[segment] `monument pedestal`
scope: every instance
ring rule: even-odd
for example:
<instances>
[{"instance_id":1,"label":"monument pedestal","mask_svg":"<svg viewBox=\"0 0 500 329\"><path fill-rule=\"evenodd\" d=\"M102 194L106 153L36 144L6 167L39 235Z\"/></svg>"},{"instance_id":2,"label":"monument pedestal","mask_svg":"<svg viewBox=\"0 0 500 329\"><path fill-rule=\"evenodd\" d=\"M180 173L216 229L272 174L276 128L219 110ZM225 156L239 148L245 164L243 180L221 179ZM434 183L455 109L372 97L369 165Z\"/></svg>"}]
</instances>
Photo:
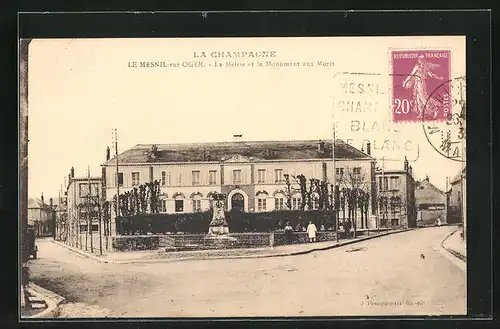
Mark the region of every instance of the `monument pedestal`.
<instances>
[{"instance_id":1,"label":"monument pedestal","mask_svg":"<svg viewBox=\"0 0 500 329\"><path fill-rule=\"evenodd\" d=\"M229 227L227 222L225 218L224 208L225 194L214 194L213 211L212 220L209 225L209 229L208 234L211 235L223 235L229 233Z\"/></svg>"},{"instance_id":2,"label":"monument pedestal","mask_svg":"<svg viewBox=\"0 0 500 329\"><path fill-rule=\"evenodd\" d=\"M213 234L217 235L228 234L229 232L229 227L227 226L211 226L210 225L208 234Z\"/></svg>"}]
</instances>

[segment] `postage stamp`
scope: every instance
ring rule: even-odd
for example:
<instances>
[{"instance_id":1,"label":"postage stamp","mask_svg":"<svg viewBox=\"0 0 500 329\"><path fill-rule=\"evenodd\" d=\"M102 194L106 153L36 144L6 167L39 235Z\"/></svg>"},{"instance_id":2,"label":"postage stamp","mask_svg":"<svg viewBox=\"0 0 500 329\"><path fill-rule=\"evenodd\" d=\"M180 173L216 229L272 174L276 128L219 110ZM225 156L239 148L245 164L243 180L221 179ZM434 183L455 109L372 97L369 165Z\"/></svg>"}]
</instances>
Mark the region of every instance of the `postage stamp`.
<instances>
[{"instance_id":1,"label":"postage stamp","mask_svg":"<svg viewBox=\"0 0 500 329\"><path fill-rule=\"evenodd\" d=\"M450 50L413 50L399 51L391 51L392 99L393 122L416 121L442 121L449 120L451 113L451 107L450 100L446 97L440 97L441 94L433 92L451 78L450 66L451 54Z\"/></svg>"}]
</instances>

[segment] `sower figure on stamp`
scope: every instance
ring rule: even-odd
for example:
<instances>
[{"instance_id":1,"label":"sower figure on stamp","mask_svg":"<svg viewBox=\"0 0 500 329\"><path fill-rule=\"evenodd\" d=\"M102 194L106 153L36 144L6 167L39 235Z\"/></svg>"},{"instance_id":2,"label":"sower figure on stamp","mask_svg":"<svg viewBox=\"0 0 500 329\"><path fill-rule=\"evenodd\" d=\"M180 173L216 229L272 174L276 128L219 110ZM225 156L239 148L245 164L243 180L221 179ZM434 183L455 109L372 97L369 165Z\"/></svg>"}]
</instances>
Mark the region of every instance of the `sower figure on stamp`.
<instances>
[{"instance_id":1,"label":"sower figure on stamp","mask_svg":"<svg viewBox=\"0 0 500 329\"><path fill-rule=\"evenodd\" d=\"M406 78L403 83L403 87L409 89L411 88L413 97L412 103L412 110L418 114L416 118L420 118L423 116L425 107L426 112L434 115L434 119L438 114L437 110L438 106L437 101L431 98L429 98L426 87L426 78L431 77L442 81L443 77L439 77L430 70L439 67L439 65L426 61L424 56L420 55L417 59L417 62L412 71Z\"/></svg>"}]
</instances>

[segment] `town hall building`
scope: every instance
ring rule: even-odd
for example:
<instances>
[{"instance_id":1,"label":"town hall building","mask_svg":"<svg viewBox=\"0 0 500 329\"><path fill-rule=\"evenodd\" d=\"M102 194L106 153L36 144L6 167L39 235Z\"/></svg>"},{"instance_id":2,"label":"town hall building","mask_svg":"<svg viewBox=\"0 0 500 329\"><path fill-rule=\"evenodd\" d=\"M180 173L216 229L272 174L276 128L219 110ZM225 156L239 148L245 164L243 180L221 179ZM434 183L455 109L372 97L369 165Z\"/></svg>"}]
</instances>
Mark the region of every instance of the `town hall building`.
<instances>
[{"instance_id":1,"label":"town hall building","mask_svg":"<svg viewBox=\"0 0 500 329\"><path fill-rule=\"evenodd\" d=\"M247 212L263 212L286 209L285 184L285 174L292 176L303 174L307 179L314 178L329 182L333 182L332 143L314 140L302 140L300 141L241 141L210 143L149 145L140 144L118 155L118 167L116 158L110 158L109 147L107 151L107 161L102 164L104 189L107 200L111 201L117 193L117 176L120 183L119 190L121 194L147 182L158 180L161 186L159 209L161 213L183 213L209 210L213 193L222 193L226 195L227 203L227 210L236 209ZM341 140L335 142L335 161L337 182L342 182L342 177L351 171L359 180L366 181L367 193L375 189L375 159L370 156L369 145L366 154ZM300 192L292 195L292 208L298 209L301 202ZM374 215L375 207L371 207L370 215ZM313 208L317 208L317 203L313 203Z\"/></svg>"}]
</instances>

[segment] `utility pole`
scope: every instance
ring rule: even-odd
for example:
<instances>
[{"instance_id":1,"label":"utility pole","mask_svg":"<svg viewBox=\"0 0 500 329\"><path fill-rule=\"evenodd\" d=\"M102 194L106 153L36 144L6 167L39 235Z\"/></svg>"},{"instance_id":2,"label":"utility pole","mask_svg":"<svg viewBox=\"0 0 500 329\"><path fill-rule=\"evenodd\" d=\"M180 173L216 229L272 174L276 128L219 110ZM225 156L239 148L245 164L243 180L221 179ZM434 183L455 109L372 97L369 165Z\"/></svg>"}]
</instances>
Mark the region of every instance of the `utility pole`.
<instances>
[{"instance_id":1,"label":"utility pole","mask_svg":"<svg viewBox=\"0 0 500 329\"><path fill-rule=\"evenodd\" d=\"M98 213L98 217L99 239L99 243L100 255L102 255L102 230L101 213L100 196L99 192L99 188L97 186L96 201L97 199L96 205L97 203ZM102 195L102 190L101 193Z\"/></svg>"},{"instance_id":2,"label":"utility pole","mask_svg":"<svg viewBox=\"0 0 500 329\"><path fill-rule=\"evenodd\" d=\"M339 242L339 232L338 228L339 224L338 216L338 212L335 206L337 202L336 197L336 175L335 154L335 150L336 130L336 126L335 115L333 112L332 117L333 121L332 126L332 139L333 137L332 146L332 172L333 192L332 190L333 196L333 205L335 221L336 239L337 242Z\"/></svg>"},{"instance_id":3,"label":"utility pole","mask_svg":"<svg viewBox=\"0 0 500 329\"><path fill-rule=\"evenodd\" d=\"M116 168L116 176L117 194L117 198L116 203L117 201L116 212L116 217L119 217L120 208L119 205L119 198L120 194L119 183L119 170L118 151L118 138L117 131L116 127L114 131L115 143L115 148Z\"/></svg>"},{"instance_id":4,"label":"utility pole","mask_svg":"<svg viewBox=\"0 0 500 329\"><path fill-rule=\"evenodd\" d=\"M93 219L91 216L93 208L92 206L91 187L90 172L90 168L88 165L88 185L89 189L88 194L88 200L89 210L87 215L88 221L88 235L90 239L90 243L91 253L93 253L93 234L92 236L93 227L92 223Z\"/></svg>"}]
</instances>

